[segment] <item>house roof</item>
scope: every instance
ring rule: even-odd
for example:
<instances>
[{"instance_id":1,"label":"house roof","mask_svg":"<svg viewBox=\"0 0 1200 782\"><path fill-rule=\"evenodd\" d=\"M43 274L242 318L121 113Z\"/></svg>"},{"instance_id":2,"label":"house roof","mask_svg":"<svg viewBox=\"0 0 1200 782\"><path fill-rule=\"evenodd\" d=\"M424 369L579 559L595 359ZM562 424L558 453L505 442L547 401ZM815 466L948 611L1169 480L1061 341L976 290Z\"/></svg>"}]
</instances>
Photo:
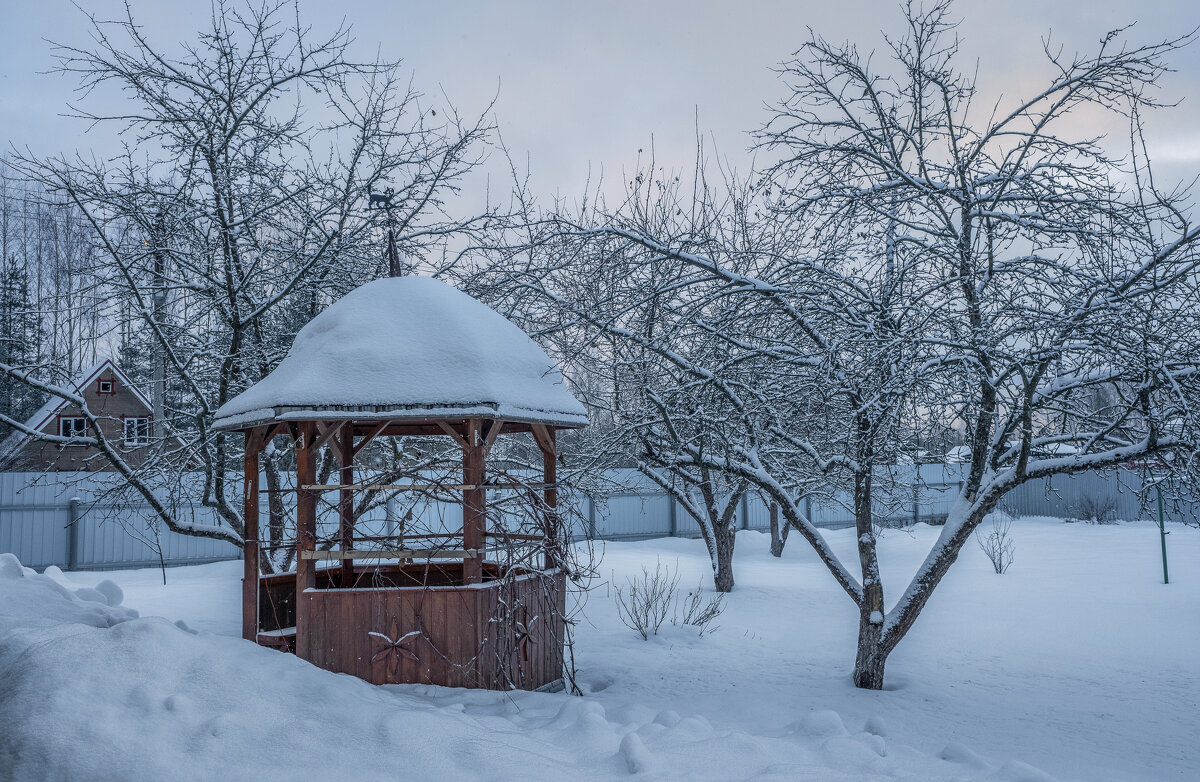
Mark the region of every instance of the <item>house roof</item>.
<instances>
[{"instance_id":1,"label":"house roof","mask_svg":"<svg viewBox=\"0 0 1200 782\"><path fill-rule=\"evenodd\" d=\"M972 455L970 446L966 445L959 445L948 450L945 455L946 462L951 463L965 463L970 461Z\"/></svg>"},{"instance_id":2,"label":"house roof","mask_svg":"<svg viewBox=\"0 0 1200 782\"><path fill-rule=\"evenodd\" d=\"M443 282L428 277L410 276L375 280L357 288L324 310L298 333L285 359L267 376L216 411L214 428L239 429L274 421L303 420L407 420L478 417L570 427L587 425L586 411L565 386L562 375L545 352L517 326L479 301Z\"/></svg>"},{"instance_id":3,"label":"house roof","mask_svg":"<svg viewBox=\"0 0 1200 782\"><path fill-rule=\"evenodd\" d=\"M107 370L111 371L125 388L131 392L142 406L148 411L152 411L152 403L120 368L110 358L104 360L75 376L64 387L79 395ZM72 403L67 400L54 395L23 424L26 428L33 431L39 431L66 407ZM0 464L6 462L20 450L32 437L24 431L16 430L0 443Z\"/></svg>"}]
</instances>

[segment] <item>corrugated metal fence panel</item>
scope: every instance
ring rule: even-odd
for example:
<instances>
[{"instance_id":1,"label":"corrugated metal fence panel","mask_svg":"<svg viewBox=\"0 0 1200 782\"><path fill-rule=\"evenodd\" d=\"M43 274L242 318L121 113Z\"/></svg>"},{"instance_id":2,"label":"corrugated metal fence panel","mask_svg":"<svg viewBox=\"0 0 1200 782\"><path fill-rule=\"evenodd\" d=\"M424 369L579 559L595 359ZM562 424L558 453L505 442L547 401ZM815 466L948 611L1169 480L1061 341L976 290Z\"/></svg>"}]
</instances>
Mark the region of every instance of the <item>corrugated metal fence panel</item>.
<instances>
[{"instance_id":1,"label":"corrugated metal fence panel","mask_svg":"<svg viewBox=\"0 0 1200 782\"><path fill-rule=\"evenodd\" d=\"M598 537L664 536L670 534L670 503L667 497L661 494L639 494L637 495L615 495L597 504L596 515L596 529ZM677 512L676 517L681 521L686 514Z\"/></svg>"},{"instance_id":2,"label":"corrugated metal fence panel","mask_svg":"<svg viewBox=\"0 0 1200 782\"><path fill-rule=\"evenodd\" d=\"M687 512L681 504L675 502L675 535L683 537L698 537L701 535L699 524L691 514Z\"/></svg>"},{"instance_id":3,"label":"corrugated metal fence panel","mask_svg":"<svg viewBox=\"0 0 1200 782\"><path fill-rule=\"evenodd\" d=\"M770 524L769 506L757 495L747 495L745 506L747 513L743 524L744 528L760 530L769 530Z\"/></svg>"},{"instance_id":4,"label":"corrugated metal fence panel","mask_svg":"<svg viewBox=\"0 0 1200 782\"><path fill-rule=\"evenodd\" d=\"M150 566L159 564L159 555L152 543L156 534L167 564L237 558L241 549L227 542L174 533L156 522L148 504L129 503L114 505L103 500L102 495L113 487L119 476L97 476L75 473L0 473L0 550L15 553L25 566L42 568L53 565L83 569ZM210 525L218 522L214 511L203 507L180 512L190 521ZM72 525L73 499L78 520Z\"/></svg>"},{"instance_id":5,"label":"corrugated metal fence panel","mask_svg":"<svg viewBox=\"0 0 1200 782\"><path fill-rule=\"evenodd\" d=\"M157 519L149 505L119 506L92 503L80 517L75 567L82 569L105 567L135 567L159 564L159 546L166 564L240 558L240 548L228 542L176 533L168 529Z\"/></svg>"},{"instance_id":6,"label":"corrugated metal fence panel","mask_svg":"<svg viewBox=\"0 0 1200 782\"><path fill-rule=\"evenodd\" d=\"M26 566L40 568L55 564L64 565L68 560L70 543L69 524L70 517L66 499L58 497L62 490L56 483L29 486L29 475L22 473L0 473L0 551L15 553Z\"/></svg>"},{"instance_id":7,"label":"corrugated metal fence panel","mask_svg":"<svg viewBox=\"0 0 1200 782\"><path fill-rule=\"evenodd\" d=\"M1032 481L1019 487L1007 495L1000 505L1019 515L1040 515L1064 518L1084 519L1097 510L1106 512L1113 518L1121 520L1149 519L1157 521L1157 509L1153 489L1150 494L1148 506L1144 506L1141 498L1142 480L1138 473L1126 470L1117 470L1056 476ZM1171 486L1166 492L1164 516L1167 521L1196 521L1196 510L1194 503L1176 507L1170 499L1176 493ZM1184 492L1184 496L1195 498L1197 492Z\"/></svg>"},{"instance_id":8,"label":"corrugated metal fence panel","mask_svg":"<svg viewBox=\"0 0 1200 782\"><path fill-rule=\"evenodd\" d=\"M811 521L816 527L835 528L853 526L854 522L852 499L848 493L841 492L828 499L813 499L808 506L811 510Z\"/></svg>"}]
</instances>

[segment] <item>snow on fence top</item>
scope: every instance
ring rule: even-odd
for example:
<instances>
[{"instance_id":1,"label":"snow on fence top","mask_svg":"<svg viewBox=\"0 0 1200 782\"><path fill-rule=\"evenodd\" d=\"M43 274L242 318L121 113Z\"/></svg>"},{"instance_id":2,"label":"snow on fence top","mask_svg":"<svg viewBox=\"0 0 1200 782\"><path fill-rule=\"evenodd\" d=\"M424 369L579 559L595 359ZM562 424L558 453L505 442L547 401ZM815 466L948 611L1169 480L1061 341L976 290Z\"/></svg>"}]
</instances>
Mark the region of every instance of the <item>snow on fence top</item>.
<instances>
[{"instance_id":1,"label":"snow on fence top","mask_svg":"<svg viewBox=\"0 0 1200 782\"><path fill-rule=\"evenodd\" d=\"M586 411L565 387L562 377L545 352L522 330L489 307L453 287L430 277L383 278L360 286L326 309L299 331L288 354L269 375L217 410L214 425L217 429L237 429L273 421L325 419L384 420L479 417L568 426L586 425Z\"/></svg>"}]
</instances>

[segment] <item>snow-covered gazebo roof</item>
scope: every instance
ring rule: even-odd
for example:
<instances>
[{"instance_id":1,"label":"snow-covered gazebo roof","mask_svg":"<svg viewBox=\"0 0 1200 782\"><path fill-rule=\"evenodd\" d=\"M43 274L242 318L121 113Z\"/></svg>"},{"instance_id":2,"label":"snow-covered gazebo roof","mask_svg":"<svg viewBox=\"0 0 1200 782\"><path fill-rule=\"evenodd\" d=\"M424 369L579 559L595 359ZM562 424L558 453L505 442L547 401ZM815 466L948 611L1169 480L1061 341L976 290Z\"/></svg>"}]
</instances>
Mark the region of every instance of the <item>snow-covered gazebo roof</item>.
<instances>
[{"instance_id":1,"label":"snow-covered gazebo roof","mask_svg":"<svg viewBox=\"0 0 1200 782\"><path fill-rule=\"evenodd\" d=\"M298 333L285 359L266 377L218 409L213 426L222 430L236 430L278 421L324 420L385 421L484 418L567 427L586 426L586 411L565 386L562 375L544 351L518 327L482 303L446 283L427 277L412 276L380 279L360 286L323 311Z\"/></svg>"}]
</instances>

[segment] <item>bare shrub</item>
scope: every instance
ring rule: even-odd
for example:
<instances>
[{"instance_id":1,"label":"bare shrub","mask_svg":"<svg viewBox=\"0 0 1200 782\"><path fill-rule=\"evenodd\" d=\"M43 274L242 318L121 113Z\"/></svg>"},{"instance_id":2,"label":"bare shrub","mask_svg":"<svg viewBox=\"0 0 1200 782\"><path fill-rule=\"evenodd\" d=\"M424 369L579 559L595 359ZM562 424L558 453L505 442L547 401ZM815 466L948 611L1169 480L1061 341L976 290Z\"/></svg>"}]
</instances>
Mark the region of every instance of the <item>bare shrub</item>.
<instances>
[{"instance_id":1,"label":"bare shrub","mask_svg":"<svg viewBox=\"0 0 1200 782\"><path fill-rule=\"evenodd\" d=\"M1081 521L1096 524L1116 524L1117 505L1115 500L1110 497L1098 497L1090 495L1085 495L1079 500L1076 510L1076 518Z\"/></svg>"},{"instance_id":2,"label":"bare shrub","mask_svg":"<svg viewBox=\"0 0 1200 782\"><path fill-rule=\"evenodd\" d=\"M639 633L644 640L657 633L661 625L674 610L679 577L676 569L664 567L660 560L652 572L643 565L641 577L629 578L625 587L619 587L615 589L618 614L625 625Z\"/></svg>"},{"instance_id":3,"label":"bare shrub","mask_svg":"<svg viewBox=\"0 0 1200 782\"><path fill-rule=\"evenodd\" d=\"M1004 574L1013 562L1014 544L1009 533L1014 517L1004 511L1000 511L989 515L989 525L986 529L981 527L976 534L976 539L979 546L992 563L995 573Z\"/></svg>"},{"instance_id":4,"label":"bare shrub","mask_svg":"<svg viewBox=\"0 0 1200 782\"><path fill-rule=\"evenodd\" d=\"M725 594L719 592L711 597L706 599L702 591L702 581L695 590L688 592L687 597L680 599L678 608L682 610L682 617L676 612L672 620L673 624L691 625L697 628L701 637L705 632L716 630L717 626L711 624L722 612L724 607L723 602Z\"/></svg>"}]
</instances>

